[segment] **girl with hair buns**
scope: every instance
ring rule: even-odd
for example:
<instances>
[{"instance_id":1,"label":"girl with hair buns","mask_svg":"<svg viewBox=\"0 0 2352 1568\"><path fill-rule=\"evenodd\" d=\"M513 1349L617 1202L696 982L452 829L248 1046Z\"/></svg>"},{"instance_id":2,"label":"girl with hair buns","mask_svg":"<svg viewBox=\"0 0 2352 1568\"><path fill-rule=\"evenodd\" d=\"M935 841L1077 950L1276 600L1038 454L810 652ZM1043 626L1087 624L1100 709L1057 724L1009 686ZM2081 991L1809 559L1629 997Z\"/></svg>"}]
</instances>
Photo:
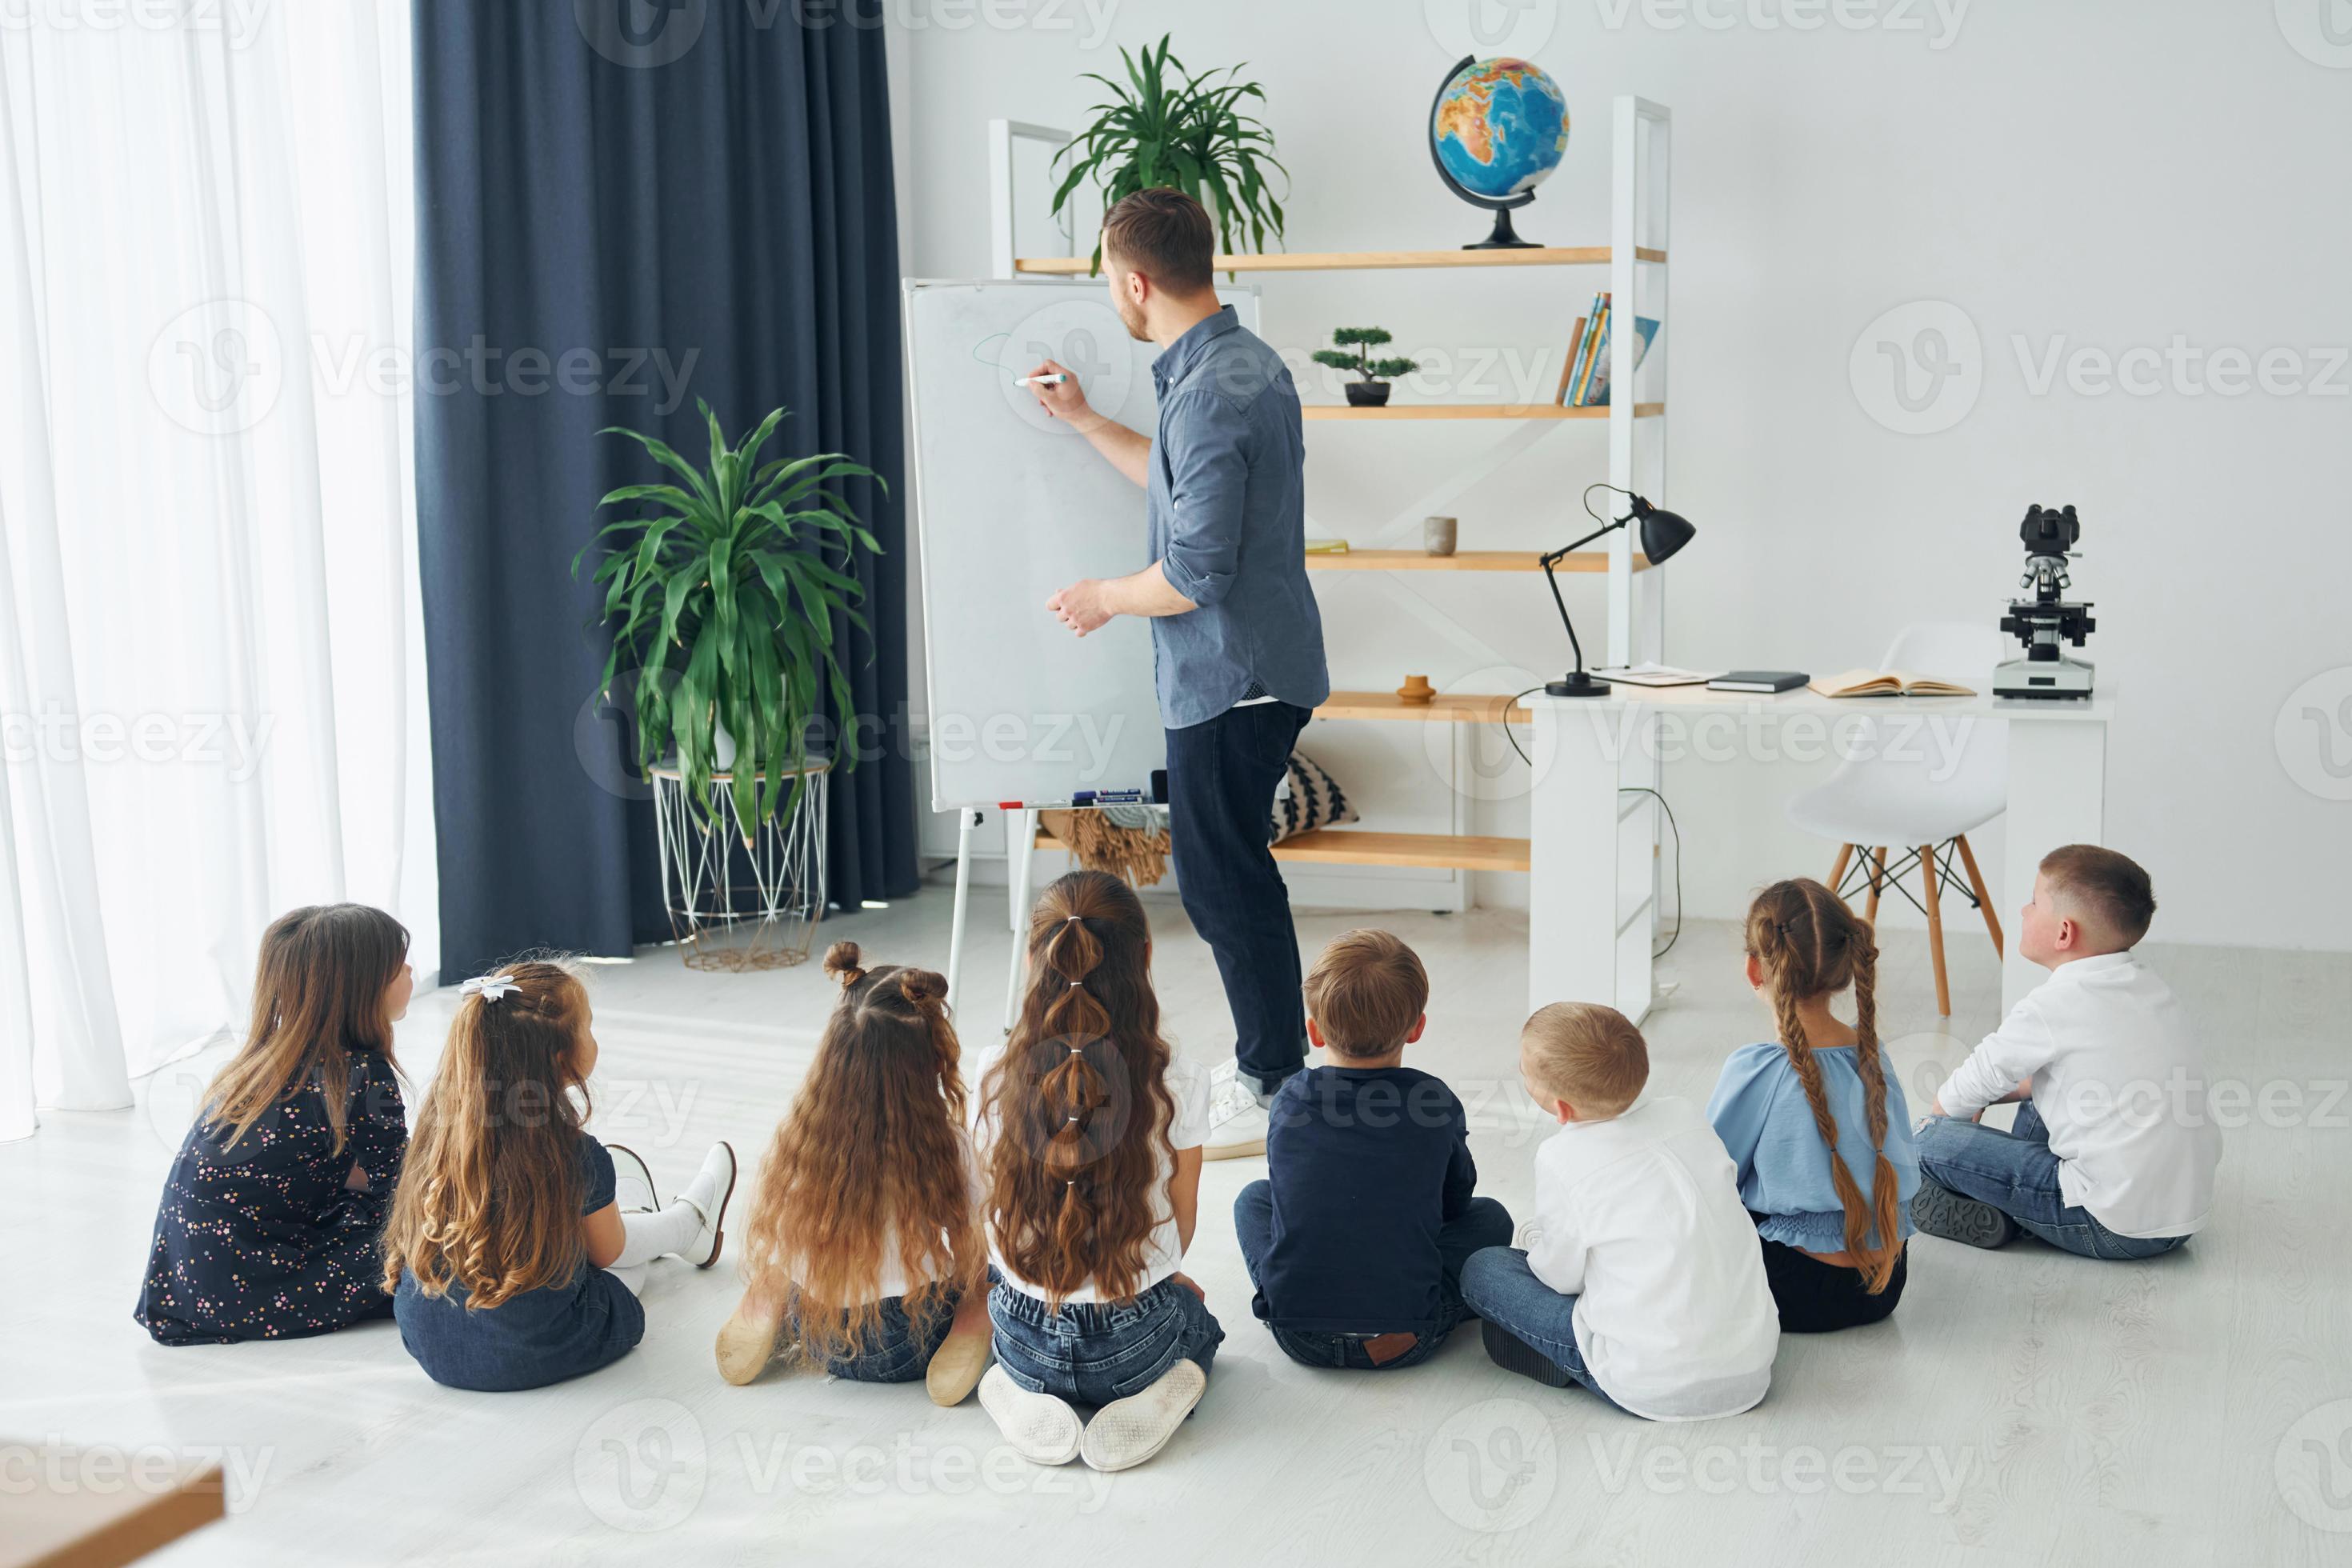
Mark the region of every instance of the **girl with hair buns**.
<instances>
[{"instance_id":1,"label":"girl with hair buns","mask_svg":"<svg viewBox=\"0 0 2352 1568\"><path fill-rule=\"evenodd\" d=\"M1890 1077L1878 1035L1874 999L1876 951L1871 927L1819 881L1800 879L1777 882L1756 898L1746 921L1746 978L1774 1012L1779 1039L1741 1047L1726 1062L1707 1111L1737 1169L1741 1197L1757 1222L1768 1275L1784 1331L1824 1331L1882 1321L1894 1311L1905 1286L1910 1199L1920 1181L1911 1121L1900 1084ZM1840 1020L1832 1005L1848 989L1853 994L1854 1023Z\"/></svg>"},{"instance_id":2,"label":"girl with hair buns","mask_svg":"<svg viewBox=\"0 0 2352 1568\"><path fill-rule=\"evenodd\" d=\"M1150 981L1150 935L1141 904L1127 884L1100 871L1076 871L1055 880L1037 901L1027 935L1030 977L1016 1028L983 1081L977 1134L983 1152L991 1256L999 1281L988 1298L997 1363L980 1383L981 1401L1014 1449L1037 1463L1058 1466L1080 1456L1096 1470L1124 1470L1156 1455L1199 1402L1222 1331L1198 1287L1177 1269L1194 1231L1202 1149L1209 1117L1209 1073L1176 1058L1160 1033L1159 1006ZM1099 1407L1083 1423L1073 1403Z\"/></svg>"},{"instance_id":3,"label":"girl with hair buns","mask_svg":"<svg viewBox=\"0 0 2352 1568\"><path fill-rule=\"evenodd\" d=\"M730 1146L715 1143L692 1183L663 1206L642 1159L588 1134L589 1081L599 1056L585 986L562 963L522 959L463 984L442 1058L420 1114L383 1236L383 1289L391 1292L404 1345L436 1383L482 1392L537 1388L595 1371L625 1355L644 1335L646 1316L635 1296L651 1259L672 1253L704 1269L720 1256L723 1217L737 1172Z\"/></svg>"},{"instance_id":4,"label":"girl with hair buns","mask_svg":"<svg viewBox=\"0 0 2352 1568\"><path fill-rule=\"evenodd\" d=\"M827 951L824 968L843 988L792 1108L777 1128L761 1174L746 1248L746 1294L717 1340L719 1368L730 1384L750 1384L782 1352L844 1379L886 1383L924 1380L935 1403L953 1406L970 1394L989 1360L984 1294L986 1258L957 1037L945 1007L945 980L930 971L894 964L864 969L858 945L844 941Z\"/></svg>"}]
</instances>

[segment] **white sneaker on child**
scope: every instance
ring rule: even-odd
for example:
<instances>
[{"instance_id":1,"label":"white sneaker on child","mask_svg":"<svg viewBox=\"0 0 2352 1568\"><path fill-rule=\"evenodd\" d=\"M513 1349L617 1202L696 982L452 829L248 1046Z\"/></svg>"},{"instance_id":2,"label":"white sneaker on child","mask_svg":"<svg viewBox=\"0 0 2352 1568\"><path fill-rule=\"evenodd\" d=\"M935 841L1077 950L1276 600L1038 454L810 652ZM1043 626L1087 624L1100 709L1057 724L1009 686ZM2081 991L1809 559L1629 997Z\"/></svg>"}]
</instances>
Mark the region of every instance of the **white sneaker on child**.
<instances>
[{"instance_id":1,"label":"white sneaker on child","mask_svg":"<svg viewBox=\"0 0 2352 1568\"><path fill-rule=\"evenodd\" d=\"M1098 1472L1117 1472L1140 1465L1161 1450L1205 1394L1206 1375L1196 1363L1186 1357L1140 1393L1102 1407L1086 1427L1079 1450L1088 1466Z\"/></svg>"},{"instance_id":2,"label":"white sneaker on child","mask_svg":"<svg viewBox=\"0 0 2352 1568\"><path fill-rule=\"evenodd\" d=\"M692 1240L679 1249L679 1255L699 1268L709 1268L719 1259L724 1242L723 1217L737 1178L737 1162L730 1145L722 1141L713 1145L697 1176L677 1195L677 1201L687 1203L701 1216L701 1224Z\"/></svg>"},{"instance_id":3,"label":"white sneaker on child","mask_svg":"<svg viewBox=\"0 0 2352 1568\"><path fill-rule=\"evenodd\" d=\"M1079 1453L1083 1429L1077 1414L1066 1402L1049 1394L1027 1391L1013 1381L1001 1365L992 1365L979 1383L980 1404L996 1423L1006 1442L1021 1456L1042 1466L1066 1465Z\"/></svg>"},{"instance_id":4,"label":"white sneaker on child","mask_svg":"<svg viewBox=\"0 0 2352 1568\"><path fill-rule=\"evenodd\" d=\"M649 1168L640 1156L625 1146L608 1143L604 1146L614 1163L615 1178L615 1203L623 1213L652 1213L661 1206Z\"/></svg>"},{"instance_id":5,"label":"white sneaker on child","mask_svg":"<svg viewBox=\"0 0 2352 1568\"><path fill-rule=\"evenodd\" d=\"M1270 1120L1249 1083L1239 1075L1237 1063L1228 1059L1213 1071L1208 1131L1203 1141L1202 1159L1218 1160L1263 1155Z\"/></svg>"}]
</instances>

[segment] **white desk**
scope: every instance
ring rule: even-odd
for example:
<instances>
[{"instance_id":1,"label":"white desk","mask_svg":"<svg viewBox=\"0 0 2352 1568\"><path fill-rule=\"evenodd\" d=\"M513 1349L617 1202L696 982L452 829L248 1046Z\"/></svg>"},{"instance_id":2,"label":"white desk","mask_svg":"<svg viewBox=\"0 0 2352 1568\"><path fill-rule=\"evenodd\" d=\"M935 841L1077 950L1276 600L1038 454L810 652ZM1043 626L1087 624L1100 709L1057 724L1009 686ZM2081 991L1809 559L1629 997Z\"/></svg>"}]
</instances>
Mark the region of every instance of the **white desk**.
<instances>
[{"instance_id":1,"label":"white desk","mask_svg":"<svg viewBox=\"0 0 2352 1568\"><path fill-rule=\"evenodd\" d=\"M1804 689L1773 695L1722 693L1698 686L1652 690L1621 686L1601 700L1532 696L1534 780L1530 799L1529 1007L1564 999L1607 1003L1638 1022L1654 998L1651 959L1657 922L1657 809L1654 796L1622 793L1629 787L1659 788L1659 761L1714 767L1773 753L1840 755L1833 745L1965 746L1981 725L2008 723L2010 775L2003 875L1999 887L2007 941L2002 992L2005 1009L2036 985L2044 973L2017 954L2015 910L2029 897L2039 859L2058 845L2103 839L2105 733L2115 708L2111 692L2075 701L2003 700L1988 698L1830 700ZM1822 874L1820 866L1757 866L1754 879Z\"/></svg>"}]
</instances>

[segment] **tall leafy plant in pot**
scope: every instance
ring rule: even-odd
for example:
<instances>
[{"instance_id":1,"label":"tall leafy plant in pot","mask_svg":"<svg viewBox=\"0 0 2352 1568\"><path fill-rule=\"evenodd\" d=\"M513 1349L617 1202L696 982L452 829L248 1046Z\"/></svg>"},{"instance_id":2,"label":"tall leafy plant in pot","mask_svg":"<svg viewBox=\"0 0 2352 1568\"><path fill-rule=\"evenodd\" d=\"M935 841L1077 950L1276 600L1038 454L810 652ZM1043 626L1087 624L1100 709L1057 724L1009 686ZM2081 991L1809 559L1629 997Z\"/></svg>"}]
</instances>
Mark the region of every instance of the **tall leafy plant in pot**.
<instances>
[{"instance_id":1,"label":"tall leafy plant in pot","mask_svg":"<svg viewBox=\"0 0 2352 1568\"><path fill-rule=\"evenodd\" d=\"M684 786L707 816L713 808L712 775L721 770L759 784L732 790L739 832L747 840L788 799L796 798L812 759L808 736L827 692L845 719L853 703L835 633L835 615L864 630L863 586L847 570L858 551L880 553L880 545L831 484L844 479L882 479L869 468L837 452L757 463L788 411L778 407L738 446L730 446L714 414L698 401L709 434L709 467L698 469L659 439L622 426L601 431L635 440L679 481L625 486L603 497L599 509L644 502L653 515L608 523L572 561L574 577L592 550L606 551L592 579L605 587L600 619L614 626L614 642L598 689L606 699L625 662L639 671L635 704L641 763L650 769L674 750ZM735 754L721 763L720 734L731 738Z\"/></svg>"},{"instance_id":2,"label":"tall leafy plant in pot","mask_svg":"<svg viewBox=\"0 0 2352 1568\"><path fill-rule=\"evenodd\" d=\"M1287 186L1287 170L1273 156L1274 139L1262 122L1242 110L1245 100L1265 101L1257 83L1237 80L1238 65L1195 77L1171 52L1171 34L1137 58L1121 48L1129 79L1124 84L1097 73L1085 74L1111 90L1111 100L1091 107L1097 120L1055 154L1071 164L1054 198L1053 216L1061 216L1079 186L1090 178L1101 188L1107 207L1142 189L1181 189L1212 211L1224 253L1237 252L1236 233L1247 231L1253 249L1263 249L1267 232L1281 239L1285 211L1267 177L1267 170L1279 172ZM1100 270L1101 246L1098 238L1093 256L1094 270Z\"/></svg>"}]
</instances>

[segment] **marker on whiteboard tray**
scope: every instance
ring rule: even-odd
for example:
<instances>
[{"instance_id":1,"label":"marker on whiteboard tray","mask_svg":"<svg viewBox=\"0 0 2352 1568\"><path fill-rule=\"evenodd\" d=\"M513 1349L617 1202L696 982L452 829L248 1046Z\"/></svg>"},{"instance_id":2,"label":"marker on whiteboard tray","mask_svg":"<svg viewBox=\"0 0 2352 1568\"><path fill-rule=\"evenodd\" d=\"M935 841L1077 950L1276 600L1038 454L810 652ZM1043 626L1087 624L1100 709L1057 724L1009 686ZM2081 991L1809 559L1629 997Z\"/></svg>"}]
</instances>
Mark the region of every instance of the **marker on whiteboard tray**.
<instances>
[{"instance_id":1,"label":"marker on whiteboard tray","mask_svg":"<svg viewBox=\"0 0 2352 1568\"><path fill-rule=\"evenodd\" d=\"M1081 806L1119 804L1141 804L1145 798L1143 791L1138 789L1096 791L1081 790L1074 793L1073 805Z\"/></svg>"},{"instance_id":2,"label":"marker on whiteboard tray","mask_svg":"<svg viewBox=\"0 0 2352 1568\"><path fill-rule=\"evenodd\" d=\"M1065 384L1070 378L1066 373L1055 373L1041 375L1026 376L1016 379L1015 384L1028 386Z\"/></svg>"}]
</instances>

